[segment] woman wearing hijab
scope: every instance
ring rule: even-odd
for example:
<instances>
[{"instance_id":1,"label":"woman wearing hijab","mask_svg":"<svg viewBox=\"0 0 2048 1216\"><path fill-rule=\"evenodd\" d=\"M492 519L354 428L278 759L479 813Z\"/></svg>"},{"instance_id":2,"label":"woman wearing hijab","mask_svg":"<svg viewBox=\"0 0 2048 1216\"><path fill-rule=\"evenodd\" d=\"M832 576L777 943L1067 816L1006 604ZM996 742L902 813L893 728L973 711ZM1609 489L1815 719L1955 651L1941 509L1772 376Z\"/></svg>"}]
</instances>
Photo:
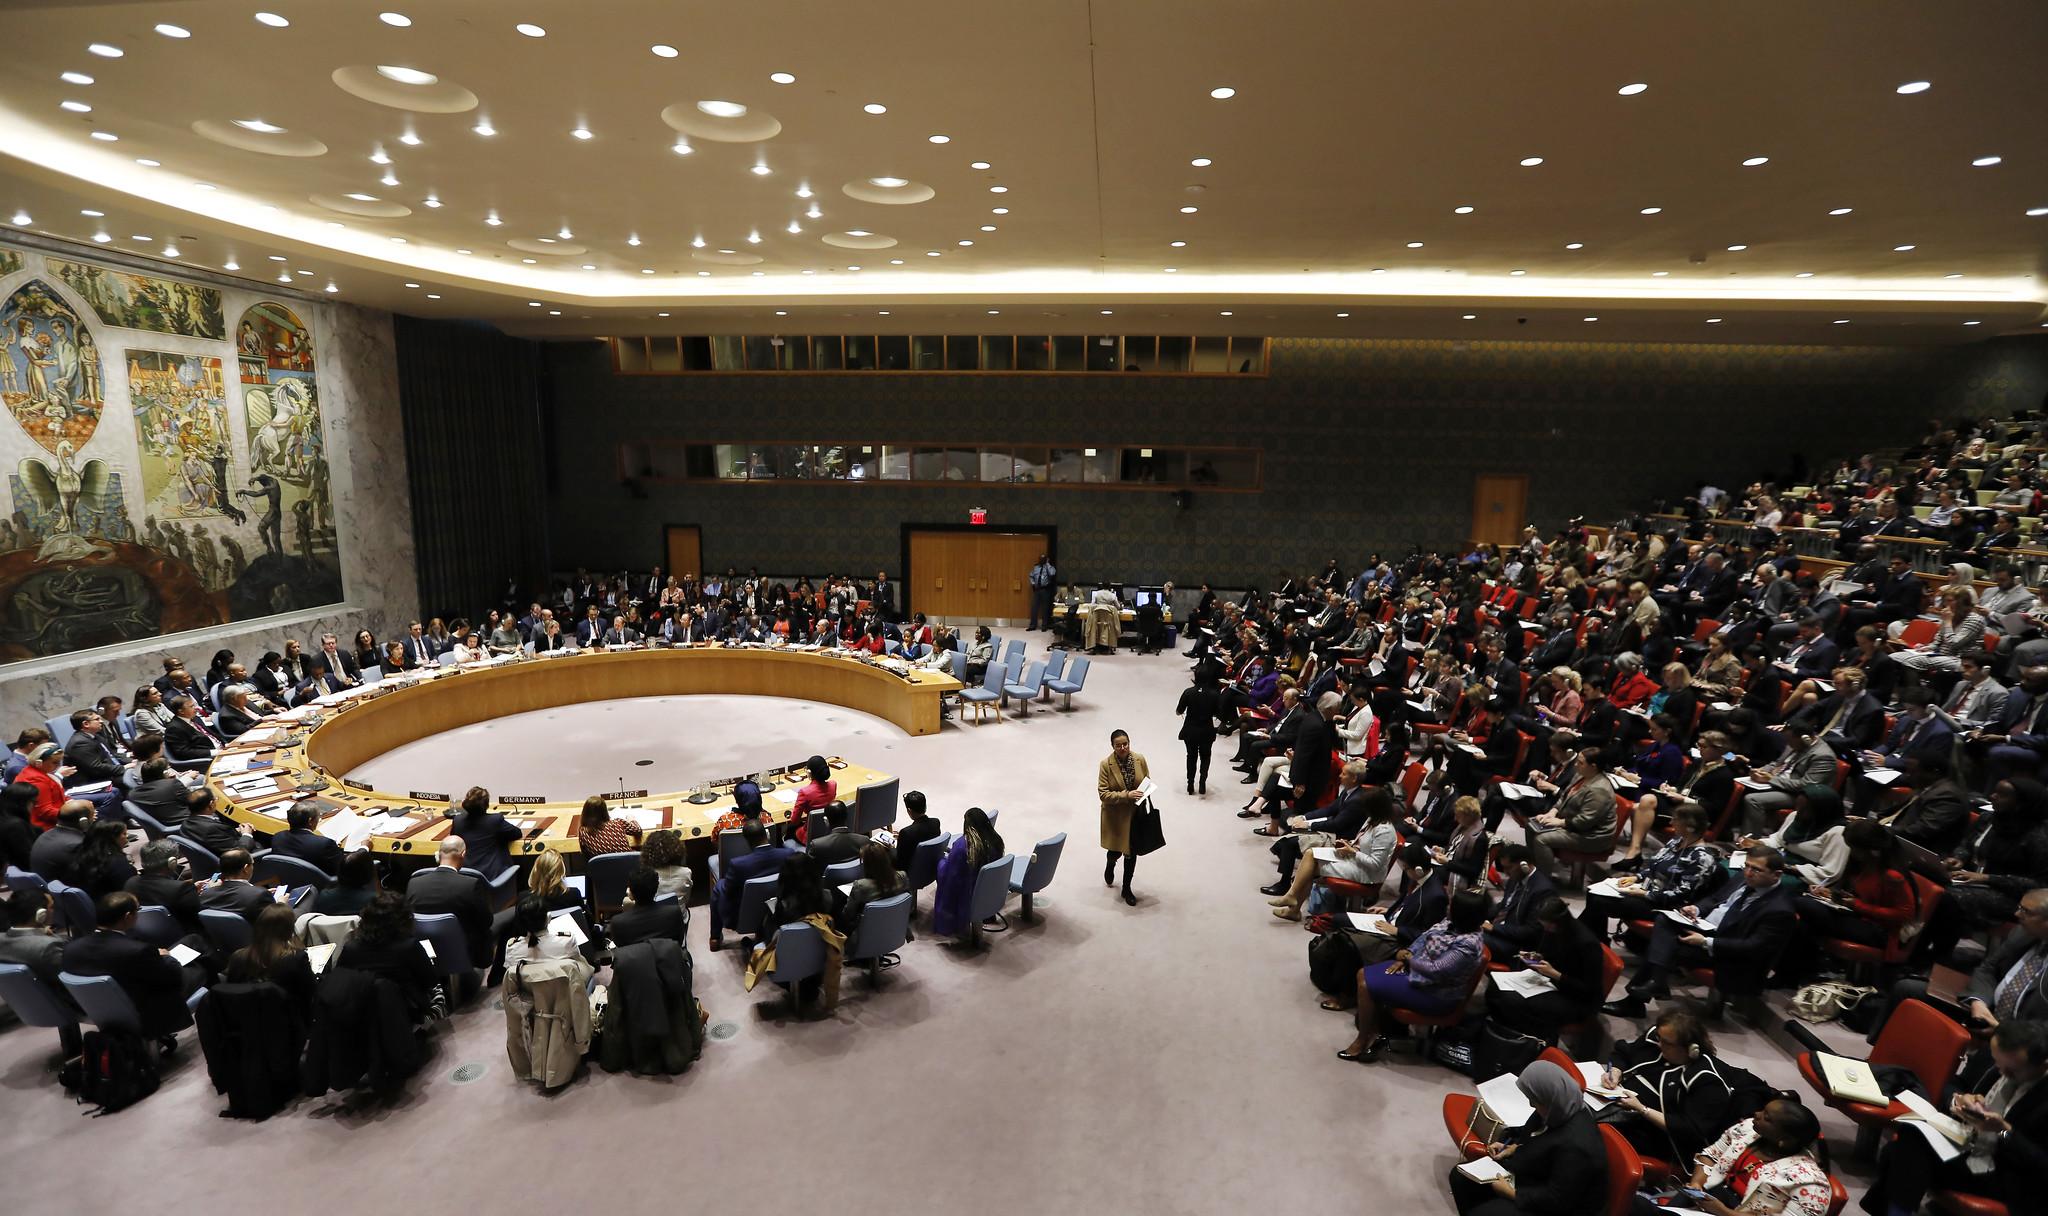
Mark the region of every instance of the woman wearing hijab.
<instances>
[{"instance_id":1,"label":"woman wearing hijab","mask_svg":"<svg viewBox=\"0 0 2048 1216\"><path fill-rule=\"evenodd\" d=\"M1553 1062L1537 1061L1517 1075L1517 1088L1530 1103L1535 1116L1523 1126L1502 1132L1500 1141L1485 1146L1486 1153L1509 1171L1509 1177L1480 1184L1454 1168L1449 1181L1459 1216L1577 1216L1606 1210L1607 1165L1604 1143L1584 1102L1581 1084Z\"/></svg>"},{"instance_id":2,"label":"woman wearing hijab","mask_svg":"<svg viewBox=\"0 0 2048 1216\"><path fill-rule=\"evenodd\" d=\"M982 866L1003 856L1004 844L985 811L973 806L964 814L962 834L954 840L939 866L932 918L933 932L941 936L958 936L969 932L968 914L974 886Z\"/></svg>"}]
</instances>

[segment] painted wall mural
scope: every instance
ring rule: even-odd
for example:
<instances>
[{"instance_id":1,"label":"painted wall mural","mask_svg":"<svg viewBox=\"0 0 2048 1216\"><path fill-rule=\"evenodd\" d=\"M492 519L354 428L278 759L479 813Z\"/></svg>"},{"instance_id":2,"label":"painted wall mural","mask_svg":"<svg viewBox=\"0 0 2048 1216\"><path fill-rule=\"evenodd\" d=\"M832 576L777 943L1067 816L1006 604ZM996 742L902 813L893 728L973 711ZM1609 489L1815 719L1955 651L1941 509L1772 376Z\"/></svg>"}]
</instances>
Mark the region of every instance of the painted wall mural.
<instances>
[{"instance_id":1,"label":"painted wall mural","mask_svg":"<svg viewBox=\"0 0 2048 1216\"><path fill-rule=\"evenodd\" d=\"M261 301L247 308L231 340L221 291L7 248L0 251L0 396L13 423L0 418L0 462L8 501L0 505L0 664L339 603L344 599L312 329L283 304ZM147 344L130 344L129 329L164 335ZM100 425L125 413L131 424Z\"/></svg>"},{"instance_id":2,"label":"painted wall mural","mask_svg":"<svg viewBox=\"0 0 2048 1216\"><path fill-rule=\"evenodd\" d=\"M225 337L222 294L216 289L116 271L93 265L50 258L50 268L109 325L198 338L220 339Z\"/></svg>"}]
</instances>

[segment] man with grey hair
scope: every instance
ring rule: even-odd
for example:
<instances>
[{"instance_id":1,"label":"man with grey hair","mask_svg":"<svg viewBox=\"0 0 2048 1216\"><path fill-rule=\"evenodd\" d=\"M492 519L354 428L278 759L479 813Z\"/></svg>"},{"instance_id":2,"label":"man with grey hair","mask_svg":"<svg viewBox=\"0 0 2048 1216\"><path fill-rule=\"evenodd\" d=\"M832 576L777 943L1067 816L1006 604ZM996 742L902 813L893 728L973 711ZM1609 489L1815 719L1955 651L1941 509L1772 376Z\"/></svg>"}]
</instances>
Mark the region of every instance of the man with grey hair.
<instances>
[{"instance_id":1,"label":"man with grey hair","mask_svg":"<svg viewBox=\"0 0 2048 1216\"><path fill-rule=\"evenodd\" d=\"M181 851L168 838L147 842L140 851L141 873L127 881L124 888L137 897L143 907L164 907L187 934L201 933L199 917L201 902L196 886L184 876Z\"/></svg>"},{"instance_id":2,"label":"man with grey hair","mask_svg":"<svg viewBox=\"0 0 2048 1216\"><path fill-rule=\"evenodd\" d=\"M484 882L473 873L463 873L467 847L463 839L452 832L439 843L435 868L414 873L405 890L414 912L420 915L453 914L464 935L472 964L488 963L491 956L492 918ZM477 975L473 971L458 977L464 1000L477 989Z\"/></svg>"}]
</instances>

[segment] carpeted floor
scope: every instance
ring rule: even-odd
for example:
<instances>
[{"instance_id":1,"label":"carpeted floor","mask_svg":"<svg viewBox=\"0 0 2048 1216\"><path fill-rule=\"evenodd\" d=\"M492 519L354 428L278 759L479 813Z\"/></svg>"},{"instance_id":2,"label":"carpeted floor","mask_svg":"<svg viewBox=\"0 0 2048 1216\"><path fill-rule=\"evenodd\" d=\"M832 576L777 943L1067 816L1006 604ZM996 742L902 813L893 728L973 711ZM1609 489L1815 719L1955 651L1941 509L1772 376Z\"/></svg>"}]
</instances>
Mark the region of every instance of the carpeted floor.
<instances>
[{"instance_id":1,"label":"carpeted floor","mask_svg":"<svg viewBox=\"0 0 2048 1216\"><path fill-rule=\"evenodd\" d=\"M1278 1211L1448 1212L1449 1145L1438 1114L1441 1095L1470 1082L1401 1051L1365 1068L1334 1058L1350 1036L1349 1016L1321 1011L1306 977L1306 932L1271 917L1255 887L1271 878L1270 857L1233 814L1248 790L1221 767L1206 798L1184 795L1173 707L1187 664L1128 652L1097 661L1072 714L1045 709L981 728L953 725L928 740L868 734L889 749L870 761L924 792L949 830L968 804L1002 808L999 827L1013 852L1065 831L1070 848L1037 922L994 935L978 953L919 937L876 991L850 975L839 1009L815 1020L795 1020L770 991L742 992L737 952L708 953L701 906L691 924L698 990L716 1027L730 1029L685 1076L666 1082L592 1072L551 1097L510 1079L502 1020L489 994L437 1031L435 1057L395 1105L305 1100L262 1125L225 1121L190 1033L160 1092L128 1112L88 1121L47 1071L55 1036L18 1027L0 1033L0 1161L9 1162L8 1210L28 1214L146 1202L154 1210L227 1202L277 1212L378 1207L517 1211L627 1211L755 1196L784 1210L865 1213L953 1210L1038 1215L1091 1208L1151 1213ZM1116 727L1128 730L1162 785L1167 848L1140 863L1136 909L1101 883L1093 773ZM1732 1021L1716 1035L1725 1055L1788 1088L1802 1088L1782 1044ZM486 736L445 773L451 785L493 780L495 742ZM761 713L760 728L787 735L778 702L735 698L733 714ZM1846 1121L1822 1110L1826 1133L1844 1155L1853 1136ZM648 725L649 746L687 752L691 744ZM1837 1167L1859 1193L1858 1162Z\"/></svg>"}]
</instances>

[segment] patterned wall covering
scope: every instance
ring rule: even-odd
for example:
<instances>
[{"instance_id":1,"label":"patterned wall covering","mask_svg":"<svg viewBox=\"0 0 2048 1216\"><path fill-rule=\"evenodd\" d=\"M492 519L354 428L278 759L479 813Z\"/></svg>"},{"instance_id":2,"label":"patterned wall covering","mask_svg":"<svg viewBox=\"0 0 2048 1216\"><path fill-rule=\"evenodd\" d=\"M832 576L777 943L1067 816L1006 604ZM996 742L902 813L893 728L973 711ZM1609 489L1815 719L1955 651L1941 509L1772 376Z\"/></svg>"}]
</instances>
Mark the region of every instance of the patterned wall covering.
<instances>
[{"instance_id":1,"label":"patterned wall covering","mask_svg":"<svg viewBox=\"0 0 2048 1216\"><path fill-rule=\"evenodd\" d=\"M411 534L402 451L388 466L379 450L397 428L389 317L343 306L277 302L261 293L167 279L21 248L4 248L0 256L0 480L0 710L40 717L74 708L107 691L131 692L144 676L158 673L159 638L201 664L215 646L261 650L326 619L341 629L411 615ZM378 496L359 512L348 499L356 489ZM400 576L394 604L388 572L395 559Z\"/></svg>"},{"instance_id":2,"label":"patterned wall covering","mask_svg":"<svg viewBox=\"0 0 2048 1216\"><path fill-rule=\"evenodd\" d=\"M963 521L970 506L987 506L992 524L1057 524L1063 570L1074 578L1262 583L1336 555L1349 566L1369 551L1462 541L1469 529L1474 475L1528 473L1531 516L1546 528L1575 513L1605 519L1706 476L1735 486L1803 455L1815 462L1856 448L1856 432L1893 446L1913 439L1927 417L2038 406L2048 388L2048 343L2023 337L1952 349L1275 339L1270 378L906 376L614 376L600 343L551 345L554 456L563 476L550 500L556 565L645 566L658 560L664 523L700 524L706 563L810 571L898 567L900 522ZM615 484L616 443L645 436L712 441L869 438L879 442L1200 443L1257 445L1265 450L1264 491L1251 495L1196 492L1184 511L1163 491L989 487L896 489L885 485L649 485L642 500Z\"/></svg>"}]
</instances>

